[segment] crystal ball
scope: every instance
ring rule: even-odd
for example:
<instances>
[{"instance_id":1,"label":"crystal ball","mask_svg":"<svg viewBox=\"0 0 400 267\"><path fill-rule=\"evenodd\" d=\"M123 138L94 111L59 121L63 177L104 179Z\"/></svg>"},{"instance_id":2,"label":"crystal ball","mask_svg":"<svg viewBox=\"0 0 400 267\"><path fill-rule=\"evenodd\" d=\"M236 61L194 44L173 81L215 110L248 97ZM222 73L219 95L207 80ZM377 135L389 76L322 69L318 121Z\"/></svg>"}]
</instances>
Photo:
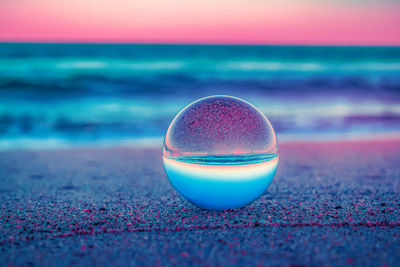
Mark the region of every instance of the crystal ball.
<instances>
[{"instance_id":1,"label":"crystal ball","mask_svg":"<svg viewBox=\"0 0 400 267\"><path fill-rule=\"evenodd\" d=\"M188 201L202 208L213 210L222 210L242 207L252 202L262 195L271 182L275 174L279 160L277 139L274 131L268 119L261 111L251 104L237 97L218 95L203 98L191 103L178 113L171 123L166 134L163 147L163 160L166 173L172 186Z\"/></svg>"}]
</instances>

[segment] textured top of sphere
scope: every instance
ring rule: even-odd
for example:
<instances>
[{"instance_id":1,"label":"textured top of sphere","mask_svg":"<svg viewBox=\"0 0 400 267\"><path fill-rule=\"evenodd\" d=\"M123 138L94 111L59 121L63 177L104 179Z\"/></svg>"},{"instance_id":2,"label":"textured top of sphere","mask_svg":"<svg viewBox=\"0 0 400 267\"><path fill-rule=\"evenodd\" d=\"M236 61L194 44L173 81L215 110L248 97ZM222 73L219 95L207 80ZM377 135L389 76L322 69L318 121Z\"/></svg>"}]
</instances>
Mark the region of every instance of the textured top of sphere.
<instances>
[{"instance_id":1,"label":"textured top of sphere","mask_svg":"<svg viewBox=\"0 0 400 267\"><path fill-rule=\"evenodd\" d=\"M276 137L273 129L268 120L262 112L249 103L236 97L224 96L210 96L196 101L184 108L174 119L169 127L165 138L164 149L164 156L180 156L203 155L230 154L247 154L270 153L276 153L277 147Z\"/></svg>"}]
</instances>

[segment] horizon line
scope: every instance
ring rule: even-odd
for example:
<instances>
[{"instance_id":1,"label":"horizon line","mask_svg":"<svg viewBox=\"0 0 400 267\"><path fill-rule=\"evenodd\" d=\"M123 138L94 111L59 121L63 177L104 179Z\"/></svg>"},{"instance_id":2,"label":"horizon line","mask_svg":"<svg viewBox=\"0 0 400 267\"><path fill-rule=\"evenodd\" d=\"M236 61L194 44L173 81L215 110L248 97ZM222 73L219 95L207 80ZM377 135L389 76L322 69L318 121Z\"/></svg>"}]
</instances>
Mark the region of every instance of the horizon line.
<instances>
[{"instance_id":1,"label":"horizon line","mask_svg":"<svg viewBox=\"0 0 400 267\"><path fill-rule=\"evenodd\" d=\"M339 44L317 43L260 43L256 42L252 43L241 43L209 42L211 43L205 42L144 42L136 41L138 42L120 41L122 42L116 41L24 41L4 40L0 40L0 44L66 44L72 44L95 45L165 45L178 46L182 45L205 46L276 46L299 47L361 47L391 47L396 48L400 47L400 43L398 44Z\"/></svg>"}]
</instances>

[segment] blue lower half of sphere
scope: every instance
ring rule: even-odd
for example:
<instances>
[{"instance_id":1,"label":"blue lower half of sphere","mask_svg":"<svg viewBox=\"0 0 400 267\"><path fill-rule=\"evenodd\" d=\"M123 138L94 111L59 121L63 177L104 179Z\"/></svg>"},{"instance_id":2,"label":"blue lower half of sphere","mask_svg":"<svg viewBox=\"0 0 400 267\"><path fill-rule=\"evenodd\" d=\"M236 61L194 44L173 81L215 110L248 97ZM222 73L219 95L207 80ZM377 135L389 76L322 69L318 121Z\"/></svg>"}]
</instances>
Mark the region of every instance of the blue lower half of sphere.
<instances>
[{"instance_id":1,"label":"blue lower half of sphere","mask_svg":"<svg viewBox=\"0 0 400 267\"><path fill-rule=\"evenodd\" d=\"M277 168L279 157L277 154L258 154L256 155L235 155L211 156L163 157L165 169L169 179L174 188L185 198L192 203L202 208L214 210L222 210L242 207L250 203L255 200L264 192L271 182L275 174Z\"/></svg>"}]
</instances>

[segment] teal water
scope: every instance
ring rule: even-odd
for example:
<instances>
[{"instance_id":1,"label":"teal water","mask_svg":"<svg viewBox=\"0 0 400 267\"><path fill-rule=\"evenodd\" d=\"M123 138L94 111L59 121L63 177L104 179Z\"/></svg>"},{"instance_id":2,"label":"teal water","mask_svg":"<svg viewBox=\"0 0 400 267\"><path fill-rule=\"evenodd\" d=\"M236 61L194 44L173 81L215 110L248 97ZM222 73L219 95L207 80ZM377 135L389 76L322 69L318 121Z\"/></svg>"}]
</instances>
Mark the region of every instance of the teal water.
<instances>
[{"instance_id":1,"label":"teal water","mask_svg":"<svg viewBox=\"0 0 400 267\"><path fill-rule=\"evenodd\" d=\"M313 139L359 137L386 134L397 135L400 131L400 47L334 47L300 46L150 45L88 44L40 44L0 43L0 149L80 146L85 145L115 145L141 142L140 140L161 140L173 116L188 103L205 96L220 94L233 95L251 101L266 114L279 135L289 140L298 138Z\"/></svg>"},{"instance_id":2,"label":"teal water","mask_svg":"<svg viewBox=\"0 0 400 267\"><path fill-rule=\"evenodd\" d=\"M212 155L190 156L168 156L168 160L169 159L186 163L208 165L220 165L222 166L237 165L256 164L272 160L278 157L278 154L239 154L237 155Z\"/></svg>"},{"instance_id":3,"label":"teal water","mask_svg":"<svg viewBox=\"0 0 400 267\"><path fill-rule=\"evenodd\" d=\"M258 79L277 78L282 74L298 77L329 73L337 75L354 74L368 74L378 78L381 73L394 74L400 72L400 47L336 47L314 46L265 46L203 45L144 45L92 44L20 44L0 44L0 68L3 76L13 78L40 80L45 79L62 79L85 75L101 76L105 78L119 78L129 75L138 75L149 78L159 75L171 75L178 74L200 79L214 78L229 79L239 79L254 78Z\"/></svg>"}]
</instances>

